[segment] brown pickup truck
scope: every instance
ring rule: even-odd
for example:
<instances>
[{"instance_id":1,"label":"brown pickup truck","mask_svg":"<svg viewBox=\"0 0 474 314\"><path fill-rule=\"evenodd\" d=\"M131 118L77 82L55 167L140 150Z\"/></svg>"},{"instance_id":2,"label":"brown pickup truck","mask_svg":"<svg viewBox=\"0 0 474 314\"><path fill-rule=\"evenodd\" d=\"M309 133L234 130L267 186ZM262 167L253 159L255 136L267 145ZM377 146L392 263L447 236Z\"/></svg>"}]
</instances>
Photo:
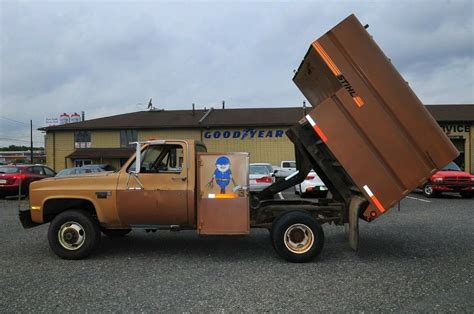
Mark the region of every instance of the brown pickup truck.
<instances>
[{"instance_id":1,"label":"brown pickup truck","mask_svg":"<svg viewBox=\"0 0 474 314\"><path fill-rule=\"evenodd\" d=\"M117 172L98 173L87 176L46 179L32 184L30 188L30 208L19 212L22 224L26 228L50 222L48 237L51 248L60 258L75 259L86 257L98 246L102 233L109 236L124 236L132 229L158 230L165 229L171 230L194 229L201 235L247 235L251 228L269 228L273 247L280 256L292 262L309 262L321 252L324 242L323 224L349 225L349 243L354 250L359 246L358 228L360 219L370 222L386 212L417 187L424 185L432 175L455 158L458 152L404 80L355 16L351 15L312 44L292 79L314 108L285 133L294 144L297 169L295 173L251 196L248 189L248 171L249 157L247 153L208 153L201 143L190 140L165 140L136 143L136 154ZM301 199L274 199L275 194L302 182L313 168L331 192L327 198L313 200Z\"/></svg>"},{"instance_id":2,"label":"brown pickup truck","mask_svg":"<svg viewBox=\"0 0 474 314\"><path fill-rule=\"evenodd\" d=\"M343 211L344 204L329 200L321 202L298 201L290 206L271 206L272 200L258 210L250 210L248 182L249 157L247 153L207 153L204 144L193 140L152 140L137 143L137 152L118 172L101 172L88 175L52 178L33 183L30 188L30 210L19 212L24 227L29 227L50 222L48 237L51 248L58 256L68 259L79 259L87 256L98 246L102 233L110 237L124 236L133 229L144 229L148 231L196 229L200 235L248 235L251 227L272 228L275 249L284 257L293 261L305 261L317 255L323 247L324 237L320 223L311 216L311 210L327 209ZM284 211L291 211L291 215L281 216ZM341 215L338 223L343 223Z\"/></svg>"}]
</instances>

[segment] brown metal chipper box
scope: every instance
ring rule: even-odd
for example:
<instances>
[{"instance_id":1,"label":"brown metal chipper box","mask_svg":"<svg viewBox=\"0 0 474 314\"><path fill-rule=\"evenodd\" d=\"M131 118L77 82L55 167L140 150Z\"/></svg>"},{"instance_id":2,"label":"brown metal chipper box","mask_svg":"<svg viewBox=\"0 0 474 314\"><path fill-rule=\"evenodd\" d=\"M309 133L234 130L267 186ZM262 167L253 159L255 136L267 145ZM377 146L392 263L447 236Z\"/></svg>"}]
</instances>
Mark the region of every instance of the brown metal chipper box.
<instances>
[{"instance_id":1,"label":"brown metal chipper box","mask_svg":"<svg viewBox=\"0 0 474 314\"><path fill-rule=\"evenodd\" d=\"M355 16L351 15L314 42L307 53L293 80L314 108L306 117L318 139L327 147L348 177L371 203L362 215L364 219L371 220L392 207L411 191L420 186L434 173L456 157L458 152L409 86Z\"/></svg>"}]
</instances>

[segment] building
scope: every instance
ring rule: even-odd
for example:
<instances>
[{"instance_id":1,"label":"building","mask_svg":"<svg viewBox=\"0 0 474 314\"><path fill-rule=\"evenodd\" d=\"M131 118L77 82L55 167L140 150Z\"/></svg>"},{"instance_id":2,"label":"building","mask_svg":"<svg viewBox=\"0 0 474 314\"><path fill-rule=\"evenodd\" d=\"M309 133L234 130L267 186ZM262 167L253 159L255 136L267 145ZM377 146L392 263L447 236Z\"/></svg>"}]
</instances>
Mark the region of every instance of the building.
<instances>
[{"instance_id":1,"label":"building","mask_svg":"<svg viewBox=\"0 0 474 314\"><path fill-rule=\"evenodd\" d=\"M196 110L156 110L135 112L62 125L52 126L40 129L46 132L46 152L48 165L57 171L64 168L94 163L106 163L118 168L126 161L133 152L130 142L151 139L194 139L202 141L210 151L217 152L245 151L250 153L251 162L269 162L276 165L283 160L294 160L294 147L285 134L285 130L305 116L312 108L291 107L287 108L204 109ZM428 109L461 153L456 162L470 172L474 173L474 136L474 105L429 105Z\"/></svg>"}]
</instances>

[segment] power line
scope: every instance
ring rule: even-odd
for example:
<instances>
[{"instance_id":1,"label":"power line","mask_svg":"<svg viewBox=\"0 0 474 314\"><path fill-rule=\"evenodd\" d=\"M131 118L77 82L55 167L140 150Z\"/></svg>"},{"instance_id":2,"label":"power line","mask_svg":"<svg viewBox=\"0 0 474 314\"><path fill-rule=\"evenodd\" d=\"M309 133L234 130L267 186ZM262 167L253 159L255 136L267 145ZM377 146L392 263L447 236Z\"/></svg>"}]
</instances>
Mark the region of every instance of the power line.
<instances>
[{"instance_id":1,"label":"power line","mask_svg":"<svg viewBox=\"0 0 474 314\"><path fill-rule=\"evenodd\" d=\"M22 122L17 120L12 119L2 116L0 116L1 119L4 119L9 121L18 123L26 125L29 125L29 123Z\"/></svg>"},{"instance_id":2,"label":"power line","mask_svg":"<svg viewBox=\"0 0 474 314\"><path fill-rule=\"evenodd\" d=\"M30 140L24 140L20 139L8 138L0 137L0 140L16 141L21 142L25 142L30 143ZM35 141L41 141L40 139L36 139Z\"/></svg>"},{"instance_id":3,"label":"power line","mask_svg":"<svg viewBox=\"0 0 474 314\"><path fill-rule=\"evenodd\" d=\"M0 119L2 119L17 123L25 125L30 125L30 123L27 123L13 119L2 116L0 116ZM38 126L34 124L33 123L33 127L38 128Z\"/></svg>"}]
</instances>

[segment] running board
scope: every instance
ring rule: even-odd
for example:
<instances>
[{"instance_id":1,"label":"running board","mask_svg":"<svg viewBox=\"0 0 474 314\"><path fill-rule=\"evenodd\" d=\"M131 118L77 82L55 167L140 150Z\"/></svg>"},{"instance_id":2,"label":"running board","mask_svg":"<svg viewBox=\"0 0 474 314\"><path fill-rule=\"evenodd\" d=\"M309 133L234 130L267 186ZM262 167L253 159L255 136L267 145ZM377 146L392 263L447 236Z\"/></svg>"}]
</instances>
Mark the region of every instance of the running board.
<instances>
[{"instance_id":1,"label":"running board","mask_svg":"<svg viewBox=\"0 0 474 314\"><path fill-rule=\"evenodd\" d=\"M136 229L155 230L162 230L179 231L181 230L181 226L179 225L130 225L131 228Z\"/></svg>"}]
</instances>

